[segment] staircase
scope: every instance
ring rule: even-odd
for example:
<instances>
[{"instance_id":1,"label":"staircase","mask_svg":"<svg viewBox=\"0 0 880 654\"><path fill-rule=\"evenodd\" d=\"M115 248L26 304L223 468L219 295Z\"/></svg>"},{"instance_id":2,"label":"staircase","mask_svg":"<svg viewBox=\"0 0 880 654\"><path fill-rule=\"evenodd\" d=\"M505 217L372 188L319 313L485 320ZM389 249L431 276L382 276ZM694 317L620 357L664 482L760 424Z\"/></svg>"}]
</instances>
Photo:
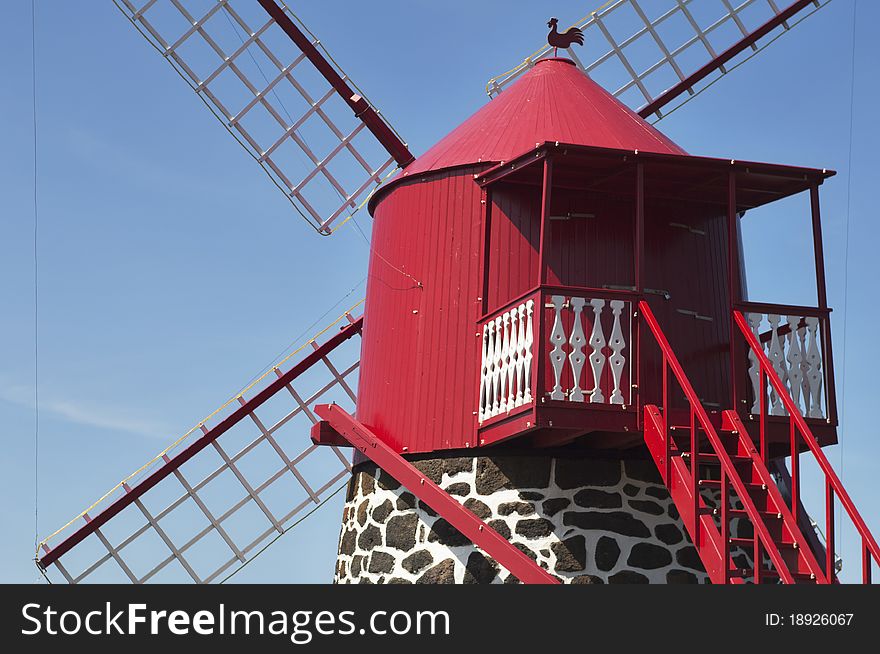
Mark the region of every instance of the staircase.
<instances>
[{"instance_id":1,"label":"staircase","mask_svg":"<svg viewBox=\"0 0 880 654\"><path fill-rule=\"evenodd\" d=\"M784 401L790 422L792 461L791 497L788 503L777 487L768 467L770 463L763 437L768 402L762 397L759 425L760 441L756 444L735 410L726 410L710 418L689 381L647 303L640 301L639 310L663 356L663 406L648 404L644 405L644 439L712 583L782 583L827 584L836 582L834 547L834 502L838 499L861 538L862 582L870 584L872 561L880 565L880 549L843 487L799 411L791 399L740 312L734 312L734 321L757 358L762 381L766 378ZM814 545L800 526L805 523L798 491L799 459L804 444L825 475L827 551L817 556ZM687 410L669 408L669 383L676 384L687 400Z\"/></svg>"}]
</instances>

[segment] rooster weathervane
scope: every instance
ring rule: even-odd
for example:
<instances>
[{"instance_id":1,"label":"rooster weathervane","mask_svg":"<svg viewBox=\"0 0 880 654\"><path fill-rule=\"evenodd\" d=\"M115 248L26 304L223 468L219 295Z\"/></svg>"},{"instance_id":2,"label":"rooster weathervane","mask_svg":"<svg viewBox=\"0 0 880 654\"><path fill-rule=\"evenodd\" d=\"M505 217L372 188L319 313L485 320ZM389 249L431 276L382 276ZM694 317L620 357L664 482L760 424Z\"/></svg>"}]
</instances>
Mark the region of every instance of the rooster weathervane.
<instances>
[{"instance_id":1,"label":"rooster weathervane","mask_svg":"<svg viewBox=\"0 0 880 654\"><path fill-rule=\"evenodd\" d=\"M553 17L548 21L547 26L551 28L547 38L549 45L554 48L554 56L557 55L558 48L568 48L574 44L583 45L584 41L583 33L578 27L571 27L565 32L561 34L557 31L558 18Z\"/></svg>"}]
</instances>

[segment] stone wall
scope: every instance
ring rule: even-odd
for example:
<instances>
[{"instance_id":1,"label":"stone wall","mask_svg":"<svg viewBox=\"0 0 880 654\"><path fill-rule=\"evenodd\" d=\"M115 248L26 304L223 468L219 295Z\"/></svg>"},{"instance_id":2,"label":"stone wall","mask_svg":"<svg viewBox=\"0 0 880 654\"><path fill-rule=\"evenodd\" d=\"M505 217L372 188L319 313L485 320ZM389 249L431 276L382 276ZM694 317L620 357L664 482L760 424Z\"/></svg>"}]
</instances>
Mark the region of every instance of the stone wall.
<instances>
[{"instance_id":1,"label":"stone wall","mask_svg":"<svg viewBox=\"0 0 880 654\"><path fill-rule=\"evenodd\" d=\"M612 459L512 456L436 458L414 461L414 465L520 549L565 583L706 583L707 576L652 461L636 459ZM516 579L484 554L443 519L370 462L355 467L344 509L335 577L336 583L519 583Z\"/></svg>"}]
</instances>

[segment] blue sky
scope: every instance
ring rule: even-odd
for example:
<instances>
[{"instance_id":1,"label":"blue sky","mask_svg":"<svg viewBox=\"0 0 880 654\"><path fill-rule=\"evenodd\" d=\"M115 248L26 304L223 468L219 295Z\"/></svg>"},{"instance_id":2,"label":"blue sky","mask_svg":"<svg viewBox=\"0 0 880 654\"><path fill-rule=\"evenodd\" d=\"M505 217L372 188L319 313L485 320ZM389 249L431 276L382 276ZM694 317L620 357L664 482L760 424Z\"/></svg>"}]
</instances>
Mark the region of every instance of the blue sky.
<instances>
[{"instance_id":1,"label":"blue sky","mask_svg":"<svg viewBox=\"0 0 880 654\"><path fill-rule=\"evenodd\" d=\"M348 225L331 238L318 238L164 62L132 29L110 1L37 0L41 453L39 471L39 531L42 536L56 528L237 391L343 297L348 305L362 296L368 250L361 236ZM823 220L842 424L840 445L826 451L871 527L880 532L880 503L873 485L880 453L873 416L878 356L876 282L880 274L874 216L875 162L880 136L871 112L879 97L871 76L880 57L880 45L870 31L880 18L878 3L860 3L857 36L852 162L849 141L853 2L837 0L658 126L694 154L833 168L840 173L823 187ZM485 80L517 63L542 42L549 10L567 25L593 8L582 2L559 0L548 10L546 3L447 0L443 2L296 3L292 6L419 154L485 102ZM30 1L14 0L1 8L7 29L0 47L0 220L3 236L0 240L0 433L4 443L0 473L4 537L0 543L0 581L38 582L32 562L34 532L33 185ZM755 300L814 304L806 215L794 201L744 225L750 289ZM338 498L240 574L241 581L328 581L332 573L341 504ZM844 532L843 555L849 572L858 567L853 534ZM850 239L845 259L848 203Z\"/></svg>"}]
</instances>

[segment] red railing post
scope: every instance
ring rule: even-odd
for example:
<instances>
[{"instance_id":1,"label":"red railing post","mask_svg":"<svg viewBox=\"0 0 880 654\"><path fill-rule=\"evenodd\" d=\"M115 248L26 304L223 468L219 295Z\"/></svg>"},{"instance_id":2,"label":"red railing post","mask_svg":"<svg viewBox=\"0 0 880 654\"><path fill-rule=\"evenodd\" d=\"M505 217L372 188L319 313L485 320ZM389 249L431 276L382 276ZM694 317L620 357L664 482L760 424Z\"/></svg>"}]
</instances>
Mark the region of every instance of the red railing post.
<instances>
[{"instance_id":1,"label":"red railing post","mask_svg":"<svg viewBox=\"0 0 880 654\"><path fill-rule=\"evenodd\" d=\"M722 546L724 566L724 575L725 583L727 583L729 576L730 539L729 526L729 479L726 472L722 467L721 474L721 495L720 500L721 504L722 540Z\"/></svg>"},{"instance_id":2,"label":"red railing post","mask_svg":"<svg viewBox=\"0 0 880 654\"><path fill-rule=\"evenodd\" d=\"M797 432L794 421L790 417L789 421L790 429L791 459L791 511L796 520L798 519L799 509L799 485L800 481L799 466L799 453L797 447Z\"/></svg>"},{"instance_id":3,"label":"red railing post","mask_svg":"<svg viewBox=\"0 0 880 654\"><path fill-rule=\"evenodd\" d=\"M835 575L834 565L835 559L835 542L834 519L834 490L830 480L826 478L826 546L826 576L832 583Z\"/></svg>"}]
</instances>

